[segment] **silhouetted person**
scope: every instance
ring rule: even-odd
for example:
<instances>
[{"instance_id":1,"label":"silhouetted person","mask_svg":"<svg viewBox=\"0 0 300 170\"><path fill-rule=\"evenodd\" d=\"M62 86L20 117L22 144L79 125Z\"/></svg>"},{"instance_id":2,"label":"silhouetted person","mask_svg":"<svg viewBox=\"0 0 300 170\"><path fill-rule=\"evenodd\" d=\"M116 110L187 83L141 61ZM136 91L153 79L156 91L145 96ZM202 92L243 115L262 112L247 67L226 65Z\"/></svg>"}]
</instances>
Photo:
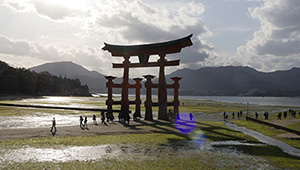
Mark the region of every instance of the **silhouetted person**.
<instances>
[{"instance_id":1,"label":"silhouetted person","mask_svg":"<svg viewBox=\"0 0 300 170\"><path fill-rule=\"evenodd\" d=\"M296 118L296 111L293 111L292 113L292 117Z\"/></svg>"},{"instance_id":2,"label":"silhouetted person","mask_svg":"<svg viewBox=\"0 0 300 170\"><path fill-rule=\"evenodd\" d=\"M114 118L115 120L113 113L111 113L110 119L113 124L113 122Z\"/></svg>"},{"instance_id":3,"label":"silhouetted person","mask_svg":"<svg viewBox=\"0 0 300 170\"><path fill-rule=\"evenodd\" d=\"M168 112L169 117L171 120L176 118L175 117L175 116L171 109L169 109ZM180 119L180 118L179 117L179 119Z\"/></svg>"},{"instance_id":4,"label":"silhouetted person","mask_svg":"<svg viewBox=\"0 0 300 170\"><path fill-rule=\"evenodd\" d=\"M105 114L102 110L101 115L101 124L102 124L106 125L105 118Z\"/></svg>"},{"instance_id":5,"label":"silhouetted person","mask_svg":"<svg viewBox=\"0 0 300 170\"><path fill-rule=\"evenodd\" d=\"M96 116L94 113L93 118L93 122L96 126L97 125Z\"/></svg>"},{"instance_id":6,"label":"silhouetted person","mask_svg":"<svg viewBox=\"0 0 300 170\"><path fill-rule=\"evenodd\" d=\"M235 113L233 111L232 115L232 119L234 119Z\"/></svg>"},{"instance_id":7,"label":"silhouetted person","mask_svg":"<svg viewBox=\"0 0 300 170\"><path fill-rule=\"evenodd\" d=\"M107 111L105 114L106 118L106 122L109 123L109 115Z\"/></svg>"},{"instance_id":8,"label":"silhouetted person","mask_svg":"<svg viewBox=\"0 0 300 170\"><path fill-rule=\"evenodd\" d=\"M243 113L241 110L240 113L241 118Z\"/></svg>"},{"instance_id":9,"label":"silhouetted person","mask_svg":"<svg viewBox=\"0 0 300 170\"><path fill-rule=\"evenodd\" d=\"M240 119L240 112L238 112L237 115L238 119Z\"/></svg>"},{"instance_id":10,"label":"silhouetted person","mask_svg":"<svg viewBox=\"0 0 300 170\"><path fill-rule=\"evenodd\" d=\"M129 126L130 120L130 115L128 114L123 115L126 117L124 118L126 123L126 120Z\"/></svg>"},{"instance_id":11,"label":"silhouetted person","mask_svg":"<svg viewBox=\"0 0 300 170\"><path fill-rule=\"evenodd\" d=\"M281 119L282 113L280 113L282 112L278 113L277 117L280 121Z\"/></svg>"},{"instance_id":12,"label":"silhouetted person","mask_svg":"<svg viewBox=\"0 0 300 170\"><path fill-rule=\"evenodd\" d=\"M193 116L190 112L189 115L190 121L192 121L193 117Z\"/></svg>"},{"instance_id":13,"label":"silhouetted person","mask_svg":"<svg viewBox=\"0 0 300 170\"><path fill-rule=\"evenodd\" d=\"M50 131L51 131L53 135L55 134L57 130L56 127L56 121L54 117L52 121L52 126ZM53 131L54 128L54 133Z\"/></svg>"},{"instance_id":14,"label":"silhouetted person","mask_svg":"<svg viewBox=\"0 0 300 170\"><path fill-rule=\"evenodd\" d=\"M224 121L226 118L226 112L224 112L223 115Z\"/></svg>"},{"instance_id":15,"label":"silhouetted person","mask_svg":"<svg viewBox=\"0 0 300 170\"><path fill-rule=\"evenodd\" d=\"M133 120L136 121L137 120L137 116L136 111L133 115Z\"/></svg>"},{"instance_id":16,"label":"silhouetted person","mask_svg":"<svg viewBox=\"0 0 300 170\"><path fill-rule=\"evenodd\" d=\"M285 117L283 118L287 118L287 112L284 112L283 116Z\"/></svg>"},{"instance_id":17,"label":"silhouetted person","mask_svg":"<svg viewBox=\"0 0 300 170\"><path fill-rule=\"evenodd\" d=\"M121 117L121 112L119 112L118 116L119 122L121 122L122 116Z\"/></svg>"},{"instance_id":18,"label":"silhouetted person","mask_svg":"<svg viewBox=\"0 0 300 170\"><path fill-rule=\"evenodd\" d=\"M87 117L88 116L85 116L84 123L84 128L87 129L88 129L87 124L87 120L88 122Z\"/></svg>"},{"instance_id":19,"label":"silhouetted person","mask_svg":"<svg viewBox=\"0 0 300 170\"><path fill-rule=\"evenodd\" d=\"M83 128L83 118L84 117L80 116L80 128Z\"/></svg>"},{"instance_id":20,"label":"silhouetted person","mask_svg":"<svg viewBox=\"0 0 300 170\"><path fill-rule=\"evenodd\" d=\"M258 113L256 111L255 114L256 119L258 119Z\"/></svg>"}]
</instances>

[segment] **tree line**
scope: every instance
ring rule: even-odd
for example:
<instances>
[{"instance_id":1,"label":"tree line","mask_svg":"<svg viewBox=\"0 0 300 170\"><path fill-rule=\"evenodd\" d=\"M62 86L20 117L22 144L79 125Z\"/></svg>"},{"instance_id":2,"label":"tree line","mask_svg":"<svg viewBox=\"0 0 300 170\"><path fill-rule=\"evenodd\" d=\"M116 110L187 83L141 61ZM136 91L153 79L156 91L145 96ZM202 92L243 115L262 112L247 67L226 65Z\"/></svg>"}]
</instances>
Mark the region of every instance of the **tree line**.
<instances>
[{"instance_id":1,"label":"tree line","mask_svg":"<svg viewBox=\"0 0 300 170\"><path fill-rule=\"evenodd\" d=\"M80 79L72 79L64 77L65 78L55 76L50 74L49 72L45 72L37 73L24 68L16 68L10 67L7 63L0 61L0 95L77 95L84 96L89 95L89 89L87 85L81 85Z\"/></svg>"}]
</instances>

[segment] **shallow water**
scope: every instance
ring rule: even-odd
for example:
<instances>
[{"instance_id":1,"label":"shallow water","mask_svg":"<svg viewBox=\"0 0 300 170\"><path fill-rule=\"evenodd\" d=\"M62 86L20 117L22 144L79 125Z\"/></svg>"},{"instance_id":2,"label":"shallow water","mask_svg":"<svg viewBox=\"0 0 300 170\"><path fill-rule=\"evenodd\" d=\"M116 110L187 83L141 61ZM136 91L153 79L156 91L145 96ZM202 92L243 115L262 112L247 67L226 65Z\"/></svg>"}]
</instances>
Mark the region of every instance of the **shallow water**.
<instances>
[{"instance_id":1,"label":"shallow water","mask_svg":"<svg viewBox=\"0 0 300 170\"><path fill-rule=\"evenodd\" d=\"M37 115L25 116L0 116L0 129L24 128L34 128L51 127L52 123L53 117L55 117L58 128L59 126L63 126L78 125L79 123L79 115L61 115L57 114L41 113L34 113Z\"/></svg>"},{"instance_id":2,"label":"shallow water","mask_svg":"<svg viewBox=\"0 0 300 170\"><path fill-rule=\"evenodd\" d=\"M245 134L249 135L266 144L278 147L282 149L282 151L291 155L300 157L300 150L289 145L283 142L272 138L268 136L266 136L258 132L248 129L244 127L240 127L232 123L228 123L228 121L225 125L230 128L244 133Z\"/></svg>"},{"instance_id":3,"label":"shallow water","mask_svg":"<svg viewBox=\"0 0 300 170\"><path fill-rule=\"evenodd\" d=\"M18 101L18 103L25 104L29 104L45 106L51 106L70 107L76 107L93 108L97 108L101 107L98 105L105 102L106 98L102 98L84 97L74 97L56 96L44 96L43 98L39 98L35 99L36 98L29 99L25 99Z\"/></svg>"},{"instance_id":4,"label":"shallow water","mask_svg":"<svg viewBox=\"0 0 300 170\"><path fill-rule=\"evenodd\" d=\"M248 167L245 169L276 169L270 165L263 159L243 154L232 149L220 148L214 148L215 145L237 144L240 145L245 144L234 141L225 141L223 142L206 142L204 145L198 146L191 142L187 142L175 144L164 144L159 146L155 145L115 145L110 144L95 146L77 146L49 148L43 148L25 147L18 149L0 149L0 167L8 164L27 162L57 162L80 161L97 161L105 158L126 159L133 159L138 157L140 161L147 160L152 160L164 158L168 156L176 156L182 158L187 158L193 155L203 159L198 160L206 164L206 160L217 159L215 163L217 167L221 168L233 166Z\"/></svg>"}]
</instances>

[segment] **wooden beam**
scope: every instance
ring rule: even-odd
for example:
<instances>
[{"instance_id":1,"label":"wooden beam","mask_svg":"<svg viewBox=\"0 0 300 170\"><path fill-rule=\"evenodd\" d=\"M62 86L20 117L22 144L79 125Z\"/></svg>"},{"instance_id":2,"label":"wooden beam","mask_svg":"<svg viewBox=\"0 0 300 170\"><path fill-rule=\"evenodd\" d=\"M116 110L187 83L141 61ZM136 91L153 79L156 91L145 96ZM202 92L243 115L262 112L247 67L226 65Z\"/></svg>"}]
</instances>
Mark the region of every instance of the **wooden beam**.
<instances>
[{"instance_id":1,"label":"wooden beam","mask_svg":"<svg viewBox=\"0 0 300 170\"><path fill-rule=\"evenodd\" d=\"M152 105L154 107L158 107L159 105L159 103L157 102L153 102ZM175 104L172 102L167 102L167 106L173 106Z\"/></svg>"},{"instance_id":2,"label":"wooden beam","mask_svg":"<svg viewBox=\"0 0 300 170\"><path fill-rule=\"evenodd\" d=\"M146 64L134 63L130 63L129 68L133 68L146 67L157 67L161 66L159 64L159 62L149 62ZM165 66L178 66L180 61L181 60L172 60L174 61L169 61L165 62ZM124 64L122 63L113 63L113 68L124 68Z\"/></svg>"}]
</instances>

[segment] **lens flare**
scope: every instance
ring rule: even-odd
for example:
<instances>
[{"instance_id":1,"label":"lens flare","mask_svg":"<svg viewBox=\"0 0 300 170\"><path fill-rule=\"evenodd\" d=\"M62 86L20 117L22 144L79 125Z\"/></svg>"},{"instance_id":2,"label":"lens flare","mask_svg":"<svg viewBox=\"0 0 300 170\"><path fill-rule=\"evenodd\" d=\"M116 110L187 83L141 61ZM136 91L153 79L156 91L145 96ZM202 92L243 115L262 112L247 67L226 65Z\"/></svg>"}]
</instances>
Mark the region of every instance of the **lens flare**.
<instances>
[{"instance_id":1,"label":"lens flare","mask_svg":"<svg viewBox=\"0 0 300 170\"><path fill-rule=\"evenodd\" d=\"M175 121L175 125L178 131L183 134L188 135L189 135L190 139L197 145L199 146L204 144L206 139L206 137L200 128L196 128L196 120L191 113L179 113Z\"/></svg>"},{"instance_id":2,"label":"lens flare","mask_svg":"<svg viewBox=\"0 0 300 170\"><path fill-rule=\"evenodd\" d=\"M192 114L190 113L179 113L175 121L175 125L178 131L184 134L188 134L193 131L196 127L196 121Z\"/></svg>"},{"instance_id":3,"label":"lens flare","mask_svg":"<svg viewBox=\"0 0 300 170\"><path fill-rule=\"evenodd\" d=\"M199 146L203 145L204 144L206 140L206 136L204 134L201 129L197 129L195 130L189 134L189 136L194 143Z\"/></svg>"}]
</instances>

